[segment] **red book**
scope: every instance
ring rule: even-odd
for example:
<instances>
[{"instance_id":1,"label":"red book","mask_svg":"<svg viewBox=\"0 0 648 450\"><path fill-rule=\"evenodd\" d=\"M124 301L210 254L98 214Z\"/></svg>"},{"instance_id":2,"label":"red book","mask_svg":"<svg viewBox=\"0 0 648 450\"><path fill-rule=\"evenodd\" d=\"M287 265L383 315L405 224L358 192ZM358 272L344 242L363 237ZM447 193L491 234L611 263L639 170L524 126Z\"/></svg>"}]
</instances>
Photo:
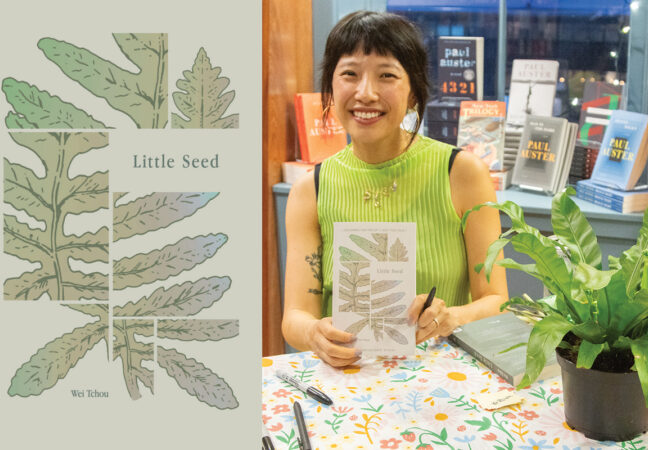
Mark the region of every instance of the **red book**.
<instances>
[{"instance_id":1,"label":"red book","mask_svg":"<svg viewBox=\"0 0 648 450\"><path fill-rule=\"evenodd\" d=\"M329 110L326 127L323 123L321 97L320 93L296 93L295 98L295 107L301 157L302 161L310 163L318 163L341 150L346 146L347 142L346 132L335 115L333 109Z\"/></svg>"}]
</instances>

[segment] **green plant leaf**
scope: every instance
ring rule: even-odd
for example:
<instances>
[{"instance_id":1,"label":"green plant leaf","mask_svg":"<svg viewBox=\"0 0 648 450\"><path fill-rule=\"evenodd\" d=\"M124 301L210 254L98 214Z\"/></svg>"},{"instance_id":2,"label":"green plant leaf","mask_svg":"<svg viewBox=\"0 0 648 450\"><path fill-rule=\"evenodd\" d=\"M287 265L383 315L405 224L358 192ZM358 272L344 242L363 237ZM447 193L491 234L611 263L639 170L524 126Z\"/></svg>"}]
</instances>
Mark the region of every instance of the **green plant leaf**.
<instances>
[{"instance_id":1,"label":"green plant leaf","mask_svg":"<svg viewBox=\"0 0 648 450\"><path fill-rule=\"evenodd\" d=\"M191 71L187 70L183 71L184 78L177 81L176 85L180 91L174 92L172 96L176 107L189 119L186 120L176 113L172 113L172 128L239 128L239 114L233 114L224 117L225 112L235 97L235 91L224 92L229 84L229 79L220 75L221 67L212 67L209 59L204 48L200 48L194 62Z\"/></svg>"},{"instance_id":2,"label":"green plant leaf","mask_svg":"<svg viewBox=\"0 0 648 450\"><path fill-rule=\"evenodd\" d=\"M622 253L620 260L620 264L625 275L626 283L626 294L631 300L639 289L645 265L645 256L648 252L648 207L644 212L642 226L639 231L637 243L629 249Z\"/></svg>"},{"instance_id":3,"label":"green plant leaf","mask_svg":"<svg viewBox=\"0 0 648 450\"><path fill-rule=\"evenodd\" d=\"M168 41L166 33L118 33L113 36L122 53L139 68L139 73L129 72L85 49L66 42L50 38L43 38L37 43L45 56L53 62L70 78L98 97L105 99L111 107L128 115L139 128L165 128L168 118Z\"/></svg>"},{"instance_id":4,"label":"green plant leaf","mask_svg":"<svg viewBox=\"0 0 648 450\"><path fill-rule=\"evenodd\" d=\"M504 259L497 261L497 266L498 265L504 268L511 269L519 270L528 274L542 281L543 279L542 275L539 274L536 269L536 264L522 264L518 263L512 259L508 258L504 258Z\"/></svg>"},{"instance_id":5,"label":"green plant leaf","mask_svg":"<svg viewBox=\"0 0 648 450\"><path fill-rule=\"evenodd\" d=\"M115 262L113 266L113 277L114 289L119 290L128 287L135 287L150 283L154 281L167 279L193 267L212 257L220 247L226 243L228 238L225 234L219 233L190 238L186 237L173 244L168 245L160 250L154 250L145 254L138 254L132 257L125 257Z\"/></svg>"},{"instance_id":6,"label":"green plant leaf","mask_svg":"<svg viewBox=\"0 0 648 450\"><path fill-rule=\"evenodd\" d=\"M535 381L542 371L549 356L556 348L566 334L573 329L575 325L571 323L561 316L556 314L552 314L544 318L535 324L530 335L527 348L526 367L525 373L517 388L520 389L528 386Z\"/></svg>"},{"instance_id":7,"label":"green plant leaf","mask_svg":"<svg viewBox=\"0 0 648 450\"><path fill-rule=\"evenodd\" d=\"M581 342L578 354L577 362L575 367L581 368L590 369L598 355L599 355L606 345L602 344L595 344L585 340Z\"/></svg>"},{"instance_id":8,"label":"green plant leaf","mask_svg":"<svg viewBox=\"0 0 648 450\"><path fill-rule=\"evenodd\" d=\"M573 272L575 281L576 280L581 284L583 289L592 290L601 290L609 284L612 277L616 272L616 270L603 271L583 262L580 262L575 265Z\"/></svg>"},{"instance_id":9,"label":"green plant leaf","mask_svg":"<svg viewBox=\"0 0 648 450\"><path fill-rule=\"evenodd\" d=\"M202 402L220 409L233 409L238 407L238 402L231 388L226 381L199 362L194 359L189 358L173 349L167 349L158 345L157 350L158 357L157 361L160 366L165 369L170 376L175 379L179 386L190 394Z\"/></svg>"},{"instance_id":10,"label":"green plant leaf","mask_svg":"<svg viewBox=\"0 0 648 450\"><path fill-rule=\"evenodd\" d=\"M9 78L5 78L2 83L2 89L9 104L13 107L15 112L9 112L5 120L7 128L34 129L61 129L108 128L105 124L95 119L89 114L70 103L62 101L58 96L54 96L28 83Z\"/></svg>"},{"instance_id":11,"label":"green plant leaf","mask_svg":"<svg viewBox=\"0 0 648 450\"><path fill-rule=\"evenodd\" d=\"M161 338L176 339L184 341L217 341L238 336L239 332L239 320L193 319L189 320L183 319L162 319L158 321L157 336Z\"/></svg>"},{"instance_id":12,"label":"green plant leaf","mask_svg":"<svg viewBox=\"0 0 648 450\"><path fill-rule=\"evenodd\" d=\"M100 320L86 324L49 342L35 353L30 359L18 369L12 379L8 392L9 396L16 396L27 397L31 395L40 395L43 391L52 387L61 379L65 377L71 368L75 366L79 360L103 338L108 328L108 322Z\"/></svg>"},{"instance_id":13,"label":"green plant leaf","mask_svg":"<svg viewBox=\"0 0 648 450\"><path fill-rule=\"evenodd\" d=\"M554 233L568 248L576 263L582 262L601 270L601 253L596 236L591 226L576 204L569 196L575 194L575 190L570 186L564 191L554 197L552 201L551 220Z\"/></svg>"},{"instance_id":14,"label":"green plant leaf","mask_svg":"<svg viewBox=\"0 0 648 450\"><path fill-rule=\"evenodd\" d=\"M642 389L647 407L648 407L648 336L644 336L639 339L632 340L630 343L631 350L635 358L635 367L638 373Z\"/></svg>"},{"instance_id":15,"label":"green plant leaf","mask_svg":"<svg viewBox=\"0 0 648 450\"><path fill-rule=\"evenodd\" d=\"M232 280L228 277L216 277L204 278L194 282L190 281L165 289L161 287L157 289L149 296L145 296L135 302L130 302L123 306L114 306L114 316L159 316L188 316L196 314L202 310L210 307L223 296L230 287Z\"/></svg>"},{"instance_id":16,"label":"green plant leaf","mask_svg":"<svg viewBox=\"0 0 648 450\"><path fill-rule=\"evenodd\" d=\"M135 338L135 334L147 336L153 336L154 330L154 324L152 320L132 319L113 320L113 359L121 358L122 364L122 369L124 378L130 397L134 400L141 398L141 395L138 384L138 380L142 382L144 386L148 387L153 394L154 391L154 373L142 364L145 361L153 361L154 357L154 348L152 343L142 343Z\"/></svg>"},{"instance_id":17,"label":"green plant leaf","mask_svg":"<svg viewBox=\"0 0 648 450\"><path fill-rule=\"evenodd\" d=\"M163 193L153 193L123 205L115 206L113 210L113 242L122 239L167 227L171 224L190 216L220 194L216 192L207 192L173 193L165 192Z\"/></svg>"},{"instance_id":18,"label":"green plant leaf","mask_svg":"<svg viewBox=\"0 0 648 450\"><path fill-rule=\"evenodd\" d=\"M490 276L492 271L492 267L503 248L509 243L509 239L504 238L500 238L495 241L488 246L486 257L483 266L485 270L485 274L487 281L490 281ZM481 269L480 270L476 270L478 273Z\"/></svg>"}]
</instances>

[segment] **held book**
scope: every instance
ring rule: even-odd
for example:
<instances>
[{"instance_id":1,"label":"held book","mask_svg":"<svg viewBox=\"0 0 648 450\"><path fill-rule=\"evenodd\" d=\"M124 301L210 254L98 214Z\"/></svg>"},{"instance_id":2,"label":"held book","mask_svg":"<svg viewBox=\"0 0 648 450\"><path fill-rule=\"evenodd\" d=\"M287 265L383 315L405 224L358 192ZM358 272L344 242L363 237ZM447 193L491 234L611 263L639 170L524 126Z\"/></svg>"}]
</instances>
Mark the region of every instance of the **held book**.
<instances>
[{"instance_id":1,"label":"held book","mask_svg":"<svg viewBox=\"0 0 648 450\"><path fill-rule=\"evenodd\" d=\"M439 36L438 41L438 71L437 78L438 96L443 100L453 99L482 100L484 63L483 59L484 47L484 37L450 36Z\"/></svg>"},{"instance_id":2,"label":"held book","mask_svg":"<svg viewBox=\"0 0 648 450\"><path fill-rule=\"evenodd\" d=\"M617 189L626 190L632 189L638 180L645 166L648 155L648 115L621 110L612 111L609 124L605 132L594 168L590 179L595 183Z\"/></svg>"},{"instance_id":3,"label":"held book","mask_svg":"<svg viewBox=\"0 0 648 450\"><path fill-rule=\"evenodd\" d=\"M622 92L622 87L610 83L599 81L587 81L584 88L583 99L579 121L579 125L578 144L584 147L599 148L612 111L619 109Z\"/></svg>"},{"instance_id":4,"label":"held book","mask_svg":"<svg viewBox=\"0 0 648 450\"><path fill-rule=\"evenodd\" d=\"M489 170L503 170L504 137L506 110L505 102L493 101L461 101L457 146L473 153L489 166Z\"/></svg>"},{"instance_id":5,"label":"held book","mask_svg":"<svg viewBox=\"0 0 648 450\"><path fill-rule=\"evenodd\" d=\"M527 115L546 116L552 116L559 65L558 61L548 60L514 59L512 67L509 96L507 122L516 125L523 125Z\"/></svg>"},{"instance_id":6,"label":"held book","mask_svg":"<svg viewBox=\"0 0 648 450\"><path fill-rule=\"evenodd\" d=\"M296 93L294 99L301 160L308 163L318 163L344 148L347 143L346 133L332 109L329 111L326 126L324 126L320 93Z\"/></svg>"},{"instance_id":7,"label":"held book","mask_svg":"<svg viewBox=\"0 0 648 450\"><path fill-rule=\"evenodd\" d=\"M367 355L412 355L415 351L415 327L407 324L407 311L416 294L416 223L399 222L334 222L333 249L332 322L334 327L354 334L357 339L352 345Z\"/></svg>"},{"instance_id":8,"label":"held book","mask_svg":"<svg viewBox=\"0 0 648 450\"><path fill-rule=\"evenodd\" d=\"M503 352L517 344L527 342L533 326L518 318L511 311L472 322L457 328L447 339L454 345L459 346L491 370L513 386L519 384L525 371L526 361L526 346L522 346ZM552 354L537 380L541 380L559 375L560 369L555 358L555 354Z\"/></svg>"},{"instance_id":9,"label":"held book","mask_svg":"<svg viewBox=\"0 0 648 450\"><path fill-rule=\"evenodd\" d=\"M575 141L577 124L571 124L564 118L534 116L529 115L526 119L512 175L512 184L525 189L554 194L561 190L565 185L568 177Z\"/></svg>"}]
</instances>

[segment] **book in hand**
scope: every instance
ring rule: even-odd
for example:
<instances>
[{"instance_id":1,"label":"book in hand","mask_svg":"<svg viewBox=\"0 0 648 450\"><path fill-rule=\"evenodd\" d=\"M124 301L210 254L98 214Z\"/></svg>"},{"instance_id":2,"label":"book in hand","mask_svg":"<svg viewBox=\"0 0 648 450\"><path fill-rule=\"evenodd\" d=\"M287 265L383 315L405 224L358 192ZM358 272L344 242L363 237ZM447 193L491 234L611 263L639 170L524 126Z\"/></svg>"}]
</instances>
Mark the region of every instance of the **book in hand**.
<instances>
[{"instance_id":1,"label":"book in hand","mask_svg":"<svg viewBox=\"0 0 648 450\"><path fill-rule=\"evenodd\" d=\"M462 101L460 108L459 127L457 141L457 146L473 153L486 163L490 170L503 170L504 132L505 128L506 106L504 102L494 101Z\"/></svg>"},{"instance_id":2,"label":"book in hand","mask_svg":"<svg viewBox=\"0 0 648 450\"><path fill-rule=\"evenodd\" d=\"M407 311L416 294L416 223L402 222L335 222L333 237L332 310L332 323L334 327L357 336L352 345L366 355L383 356L415 354L415 327L407 324Z\"/></svg>"},{"instance_id":3,"label":"book in hand","mask_svg":"<svg viewBox=\"0 0 648 450\"><path fill-rule=\"evenodd\" d=\"M297 93L294 100L301 158L304 163L318 163L338 152L346 146L347 142L346 132L335 115L334 111L330 109L325 127L322 117L323 113L320 93Z\"/></svg>"},{"instance_id":4,"label":"book in hand","mask_svg":"<svg viewBox=\"0 0 648 450\"><path fill-rule=\"evenodd\" d=\"M612 111L609 124L606 129L590 180L598 184L622 190L630 190L635 186L645 166L648 155L648 115L621 110Z\"/></svg>"},{"instance_id":5,"label":"book in hand","mask_svg":"<svg viewBox=\"0 0 648 450\"><path fill-rule=\"evenodd\" d=\"M597 184L590 179L577 181L576 185L577 197L603 207L622 213L626 213L641 212L648 208L648 187L644 186L640 189L625 191L602 186Z\"/></svg>"},{"instance_id":6,"label":"book in hand","mask_svg":"<svg viewBox=\"0 0 648 450\"><path fill-rule=\"evenodd\" d=\"M605 130L609 122L610 116L613 110L619 109L622 92L622 87L610 83L599 81L587 81L585 84L579 121L578 144L584 147L599 148L601 144Z\"/></svg>"},{"instance_id":7,"label":"book in hand","mask_svg":"<svg viewBox=\"0 0 648 450\"><path fill-rule=\"evenodd\" d=\"M438 40L438 56L437 60L438 68L437 79L438 97L443 100L458 99L481 100L483 91L483 81L484 63L483 59L484 47L484 37L440 36Z\"/></svg>"},{"instance_id":8,"label":"book in hand","mask_svg":"<svg viewBox=\"0 0 648 450\"><path fill-rule=\"evenodd\" d=\"M563 118L535 116L529 115L526 119L512 175L511 183L524 189L553 194L557 193L565 187L568 177L574 150L577 125L570 123Z\"/></svg>"},{"instance_id":9,"label":"book in hand","mask_svg":"<svg viewBox=\"0 0 648 450\"><path fill-rule=\"evenodd\" d=\"M509 383L514 386L518 385L524 375L526 364L526 345L517 347L505 352L502 352L518 344L527 342L533 326L522 320L511 312L508 312L468 323L458 328L447 338L451 343L462 348L496 374ZM552 353L538 379L540 380L560 375L560 369Z\"/></svg>"},{"instance_id":10,"label":"book in hand","mask_svg":"<svg viewBox=\"0 0 648 450\"><path fill-rule=\"evenodd\" d=\"M548 60L514 59L512 67L508 105L507 120L510 124L521 126L524 122L527 115L552 116L559 65L558 61Z\"/></svg>"}]
</instances>

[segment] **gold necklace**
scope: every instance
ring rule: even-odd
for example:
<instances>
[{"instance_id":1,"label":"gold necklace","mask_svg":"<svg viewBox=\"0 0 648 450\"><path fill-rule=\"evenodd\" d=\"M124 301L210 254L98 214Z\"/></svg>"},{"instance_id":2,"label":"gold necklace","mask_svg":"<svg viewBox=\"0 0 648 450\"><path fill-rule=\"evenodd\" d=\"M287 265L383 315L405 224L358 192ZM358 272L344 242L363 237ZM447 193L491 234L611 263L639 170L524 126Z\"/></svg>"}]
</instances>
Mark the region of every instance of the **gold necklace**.
<instances>
[{"instance_id":1,"label":"gold necklace","mask_svg":"<svg viewBox=\"0 0 648 450\"><path fill-rule=\"evenodd\" d=\"M373 201L373 207L380 207L382 199L389 197L390 193L396 191L398 187L397 181L394 179L391 186L385 186L381 188L374 190L370 188L367 188L364 193L363 198L365 202Z\"/></svg>"}]
</instances>

